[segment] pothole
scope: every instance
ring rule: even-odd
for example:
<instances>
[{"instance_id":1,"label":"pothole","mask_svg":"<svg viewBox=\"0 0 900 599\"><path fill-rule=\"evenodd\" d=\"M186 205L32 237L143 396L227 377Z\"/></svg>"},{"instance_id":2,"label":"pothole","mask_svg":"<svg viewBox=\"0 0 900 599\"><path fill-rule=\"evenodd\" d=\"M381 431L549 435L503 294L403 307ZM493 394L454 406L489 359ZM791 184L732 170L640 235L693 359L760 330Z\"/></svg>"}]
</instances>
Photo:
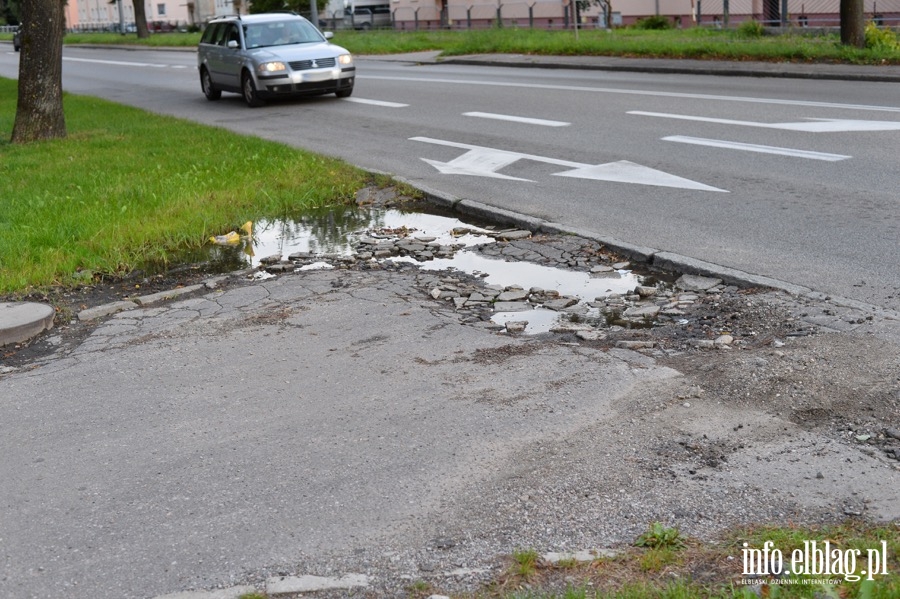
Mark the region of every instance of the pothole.
<instances>
[{"instance_id":1,"label":"pothole","mask_svg":"<svg viewBox=\"0 0 900 599\"><path fill-rule=\"evenodd\" d=\"M595 245L586 248L584 240L535 237L528 231L481 225L440 214L389 209L340 208L308 214L298 220L275 220L255 222L252 235L231 246L212 246L212 259L234 268L235 262L257 269L254 278L272 277L279 273L326 268L345 268L355 265L374 267L407 264L426 272L457 272L478 283L451 286L438 284L428 290L433 298L451 301L457 310L475 311L501 329L514 333L535 334L564 331L590 336L587 331L610 325L629 328L649 327L662 309L676 310L678 304L658 298L672 288L636 271L629 263ZM635 310L634 302L641 300L661 302L662 306Z\"/></svg>"}]
</instances>

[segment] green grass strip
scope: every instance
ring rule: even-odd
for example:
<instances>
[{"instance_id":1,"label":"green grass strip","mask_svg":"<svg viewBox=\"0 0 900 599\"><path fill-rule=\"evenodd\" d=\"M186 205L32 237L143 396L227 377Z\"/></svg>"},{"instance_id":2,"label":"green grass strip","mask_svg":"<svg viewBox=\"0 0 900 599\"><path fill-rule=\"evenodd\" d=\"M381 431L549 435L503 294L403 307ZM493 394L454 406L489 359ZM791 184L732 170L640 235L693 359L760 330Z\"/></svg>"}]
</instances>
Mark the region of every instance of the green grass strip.
<instances>
[{"instance_id":1,"label":"green grass strip","mask_svg":"<svg viewBox=\"0 0 900 599\"><path fill-rule=\"evenodd\" d=\"M390 30L360 32L344 30L335 31L334 42L345 47L354 54L373 55L438 50L447 56L470 54L499 53L569 56L608 56L776 61L809 62L827 62L880 65L885 64L900 64L900 46L889 43L875 43L868 49L858 49L841 45L838 34L796 29L783 34L753 35L758 29L746 28L722 30L699 27L664 30L644 30L632 28L622 28L609 31L589 28L579 31L577 38L572 30L551 30L505 27L479 30L396 31ZM200 33L177 33L155 34L140 41L135 34L96 33L70 34L65 37L65 44L87 44L140 45L156 47L196 47ZM0 34L0 39L10 39L12 34Z\"/></svg>"},{"instance_id":2,"label":"green grass strip","mask_svg":"<svg viewBox=\"0 0 900 599\"><path fill-rule=\"evenodd\" d=\"M72 275L79 270L121 274L148 263L167 263L177 252L200 247L210 235L224 233L248 220L293 217L307 209L349 202L372 176L341 161L269 142L84 96L64 95L68 139L22 145L9 143L16 107L16 82L0 78L0 294L73 282Z\"/></svg>"}]
</instances>

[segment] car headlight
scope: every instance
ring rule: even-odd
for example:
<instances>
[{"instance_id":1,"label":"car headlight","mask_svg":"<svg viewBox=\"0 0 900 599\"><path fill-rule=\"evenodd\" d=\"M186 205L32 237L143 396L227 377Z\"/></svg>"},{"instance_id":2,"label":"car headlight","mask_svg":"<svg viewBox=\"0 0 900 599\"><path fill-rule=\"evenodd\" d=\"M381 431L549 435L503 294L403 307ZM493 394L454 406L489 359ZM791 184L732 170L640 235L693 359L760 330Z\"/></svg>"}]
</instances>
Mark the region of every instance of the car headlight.
<instances>
[{"instance_id":1,"label":"car headlight","mask_svg":"<svg viewBox=\"0 0 900 599\"><path fill-rule=\"evenodd\" d=\"M271 62L261 63L258 67L258 71L261 73L269 73L281 71L285 71L286 67L285 63L278 61Z\"/></svg>"},{"instance_id":2,"label":"car headlight","mask_svg":"<svg viewBox=\"0 0 900 599\"><path fill-rule=\"evenodd\" d=\"M353 64L353 60L351 54L345 54L338 56L338 63L344 66L348 66Z\"/></svg>"}]
</instances>

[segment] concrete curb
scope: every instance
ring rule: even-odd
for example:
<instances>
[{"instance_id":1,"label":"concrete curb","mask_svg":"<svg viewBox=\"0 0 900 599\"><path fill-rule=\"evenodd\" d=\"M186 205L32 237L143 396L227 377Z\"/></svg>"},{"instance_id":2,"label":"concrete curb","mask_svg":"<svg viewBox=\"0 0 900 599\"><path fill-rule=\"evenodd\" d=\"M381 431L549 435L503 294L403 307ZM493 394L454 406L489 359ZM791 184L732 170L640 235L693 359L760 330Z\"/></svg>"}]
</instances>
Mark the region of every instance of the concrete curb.
<instances>
[{"instance_id":1,"label":"concrete curb","mask_svg":"<svg viewBox=\"0 0 900 599\"><path fill-rule=\"evenodd\" d=\"M49 305L31 302L14 302L12 303L0 303L0 347L25 341L52 327L55 314L54 308Z\"/></svg>"},{"instance_id":2,"label":"concrete curb","mask_svg":"<svg viewBox=\"0 0 900 599\"><path fill-rule=\"evenodd\" d=\"M629 72L655 74L675 74L738 77L803 79L814 80L839 80L865 82L900 82L900 74L895 67L813 64L777 63L759 63L731 61L687 61L676 59L658 59L654 58L638 59L605 56L597 57L577 57L497 55L437 58L436 64L446 64L529 68L592 70L612 72Z\"/></svg>"},{"instance_id":3,"label":"concrete curb","mask_svg":"<svg viewBox=\"0 0 900 599\"><path fill-rule=\"evenodd\" d=\"M642 262L651 263L654 255L661 251L653 248L633 244L577 227L573 227L557 223L543 222L540 228L540 232L551 234L565 234L578 236L602 244L631 259Z\"/></svg>"},{"instance_id":4,"label":"concrete curb","mask_svg":"<svg viewBox=\"0 0 900 599\"><path fill-rule=\"evenodd\" d=\"M540 219L508 210L494 207L480 202L469 200L462 200L453 205L454 210L462 214L504 225L510 225L514 227L531 231L539 230L544 221Z\"/></svg>"},{"instance_id":5,"label":"concrete curb","mask_svg":"<svg viewBox=\"0 0 900 599\"><path fill-rule=\"evenodd\" d=\"M804 296L813 291L809 288L771 278L750 273L669 252L660 251L653 255L652 264L656 267L666 270L718 278L727 284L755 287L765 287L783 290L791 295Z\"/></svg>"},{"instance_id":6,"label":"concrete curb","mask_svg":"<svg viewBox=\"0 0 900 599\"><path fill-rule=\"evenodd\" d=\"M266 594L270 596L285 594L294 594L333 590L348 590L356 588L365 588L369 586L369 577L361 574L347 574L339 578L315 576L311 575L278 577L269 578L266 582Z\"/></svg>"},{"instance_id":7,"label":"concrete curb","mask_svg":"<svg viewBox=\"0 0 900 599\"><path fill-rule=\"evenodd\" d=\"M760 77L817 80L840 80L866 82L900 82L900 65L861 65L841 64L689 59L663 58L639 58L616 56L551 56L516 54L481 54L443 57L439 51L391 55L361 55L359 59L404 62L419 64L438 64L528 68L589 70L612 72L629 72L659 74L673 74L762 78Z\"/></svg>"},{"instance_id":8,"label":"concrete curb","mask_svg":"<svg viewBox=\"0 0 900 599\"><path fill-rule=\"evenodd\" d=\"M140 306L145 306L160 302L165 300L174 299L201 289L205 288L205 284L197 284L173 289L143 296L134 299L133 301Z\"/></svg>"},{"instance_id":9,"label":"concrete curb","mask_svg":"<svg viewBox=\"0 0 900 599\"><path fill-rule=\"evenodd\" d=\"M80 311L77 316L80 321L88 321L100 318L122 311L136 308L138 304L130 300L123 300L105 304Z\"/></svg>"}]
</instances>

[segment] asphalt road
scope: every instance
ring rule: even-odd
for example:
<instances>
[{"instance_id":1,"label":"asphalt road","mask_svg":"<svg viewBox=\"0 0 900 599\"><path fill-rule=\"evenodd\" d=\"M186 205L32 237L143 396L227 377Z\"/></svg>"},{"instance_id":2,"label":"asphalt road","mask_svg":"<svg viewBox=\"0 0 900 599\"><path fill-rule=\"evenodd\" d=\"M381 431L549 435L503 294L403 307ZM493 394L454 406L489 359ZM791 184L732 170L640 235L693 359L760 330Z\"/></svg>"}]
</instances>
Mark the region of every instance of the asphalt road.
<instances>
[{"instance_id":1,"label":"asphalt road","mask_svg":"<svg viewBox=\"0 0 900 599\"><path fill-rule=\"evenodd\" d=\"M70 92L90 94L338 156L360 166L390 172L437 190L621 239L893 309L900 309L900 214L896 157L900 152L900 108L898 84L626 73L423 64L360 59L357 89L349 101L327 97L281 102L251 112L235 94L211 104L200 93L193 53L186 52L65 49L64 86ZM16 54L0 54L0 76L15 76Z\"/></svg>"}]
</instances>

